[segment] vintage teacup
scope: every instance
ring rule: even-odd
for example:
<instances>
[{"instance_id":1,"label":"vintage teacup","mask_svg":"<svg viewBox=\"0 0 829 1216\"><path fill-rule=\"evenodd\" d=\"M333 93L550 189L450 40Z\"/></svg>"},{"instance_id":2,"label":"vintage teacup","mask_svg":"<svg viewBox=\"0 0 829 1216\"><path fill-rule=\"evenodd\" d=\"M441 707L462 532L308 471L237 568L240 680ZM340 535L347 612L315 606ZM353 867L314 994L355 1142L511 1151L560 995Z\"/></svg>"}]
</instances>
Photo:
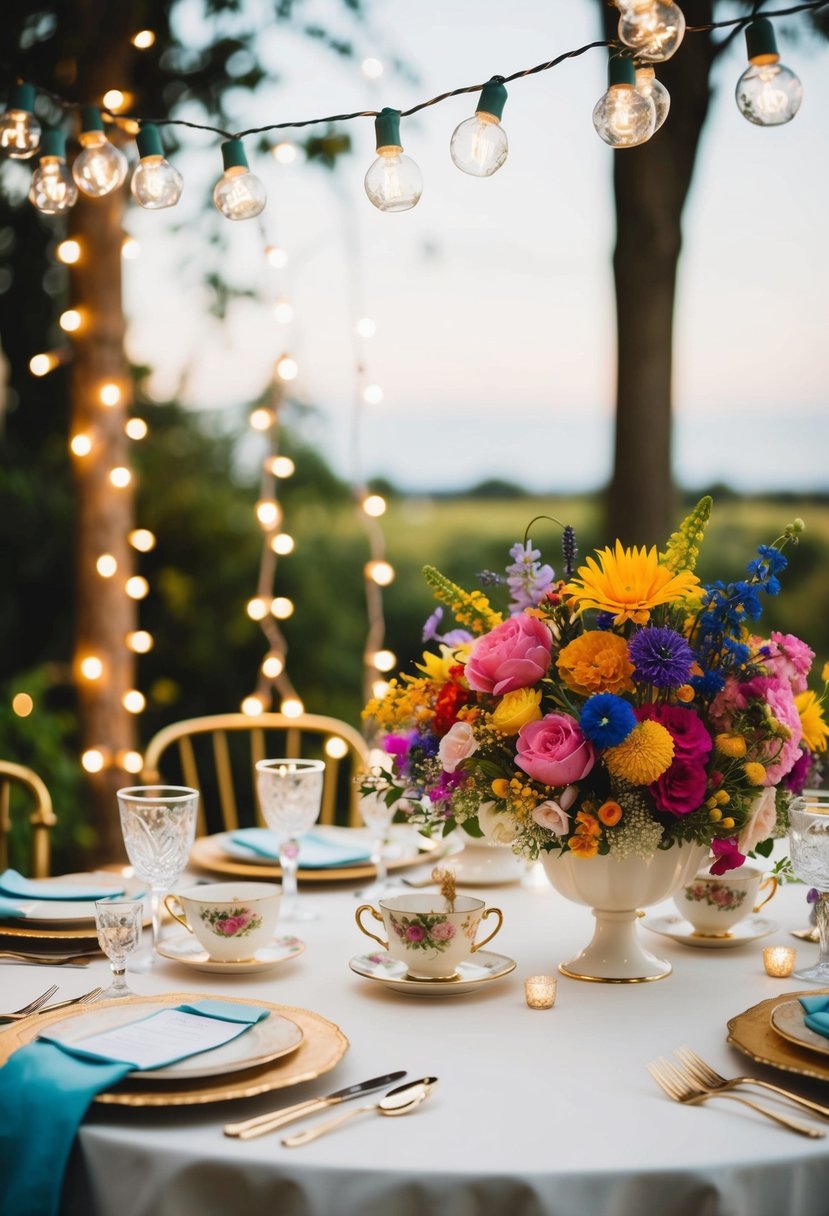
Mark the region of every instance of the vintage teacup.
<instances>
[{"instance_id":1,"label":"vintage teacup","mask_svg":"<svg viewBox=\"0 0 829 1216\"><path fill-rule=\"evenodd\" d=\"M700 873L674 896L674 902L682 914L690 923L698 935L709 937L727 936L735 925L746 917L759 911L773 896L777 888L777 878L771 875L764 878L761 871L750 866L742 866L721 876L716 876L706 872ZM760 890L770 886L769 893L757 903Z\"/></svg>"},{"instance_id":2,"label":"vintage teacup","mask_svg":"<svg viewBox=\"0 0 829 1216\"><path fill-rule=\"evenodd\" d=\"M396 960L405 964L410 978L426 980L450 980L455 979L458 965L490 941L501 928L504 916L498 908L486 908L483 900L467 896L456 896L451 907L443 897L430 894L410 894L379 900L380 913L371 904L363 904L356 911L357 924L363 933L377 942ZM387 941L363 926L361 916L368 912L385 926ZM498 923L491 933L479 943L475 941L480 921L490 916L497 916Z\"/></svg>"},{"instance_id":3,"label":"vintage teacup","mask_svg":"<svg viewBox=\"0 0 829 1216\"><path fill-rule=\"evenodd\" d=\"M281 887L274 884L238 881L194 886L167 896L165 902L168 912L196 938L214 961L233 962L252 959L258 949L267 944L273 937L281 899ZM180 905L181 913L176 909L175 904Z\"/></svg>"}]
</instances>

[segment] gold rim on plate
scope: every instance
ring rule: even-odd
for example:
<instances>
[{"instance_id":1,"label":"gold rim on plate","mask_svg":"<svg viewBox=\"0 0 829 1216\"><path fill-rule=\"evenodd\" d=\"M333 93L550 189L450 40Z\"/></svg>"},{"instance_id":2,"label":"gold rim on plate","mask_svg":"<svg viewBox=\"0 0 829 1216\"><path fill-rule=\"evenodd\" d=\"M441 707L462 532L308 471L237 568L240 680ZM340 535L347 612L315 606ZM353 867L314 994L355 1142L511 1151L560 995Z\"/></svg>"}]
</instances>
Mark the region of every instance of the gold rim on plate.
<instances>
[{"instance_id":1,"label":"gold rim on plate","mask_svg":"<svg viewBox=\"0 0 829 1216\"><path fill-rule=\"evenodd\" d=\"M331 1070L344 1055L350 1043L338 1026L312 1011L250 998L235 998L220 994L211 999L266 1008L284 1016L297 1024L303 1032L303 1039L296 1051L272 1062L224 1077L204 1078L187 1082L158 1083L157 1089L147 1089L147 1081L130 1083L129 1078L111 1090L96 1096L96 1103L136 1107L158 1107L192 1105L242 1099L313 1080ZM11 1025L0 1032L0 1065L49 1025L80 1013L89 1014L89 1008L80 1007L41 1015ZM212 998L203 992L167 994L158 996L120 998L117 1005L153 1003L163 1007ZM108 1008L116 1002L101 1002L100 1008Z\"/></svg>"},{"instance_id":2,"label":"gold rim on plate","mask_svg":"<svg viewBox=\"0 0 829 1216\"><path fill-rule=\"evenodd\" d=\"M823 1081L829 1081L829 1060L822 1062L820 1057L808 1048L798 1046L779 1035L772 1026L771 1015L776 1006L803 996L829 995L829 989L811 989L806 991L790 992L763 1001L728 1021L728 1042L757 1063Z\"/></svg>"}]
</instances>

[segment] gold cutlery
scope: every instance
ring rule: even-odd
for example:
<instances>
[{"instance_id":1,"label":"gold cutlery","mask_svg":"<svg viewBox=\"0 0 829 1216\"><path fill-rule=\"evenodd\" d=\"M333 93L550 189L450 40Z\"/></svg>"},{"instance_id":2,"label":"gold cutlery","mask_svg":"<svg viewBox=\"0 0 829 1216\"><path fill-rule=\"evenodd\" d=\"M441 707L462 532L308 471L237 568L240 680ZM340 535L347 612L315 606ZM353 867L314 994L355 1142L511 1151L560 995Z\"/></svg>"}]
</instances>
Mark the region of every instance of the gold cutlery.
<instances>
[{"instance_id":1,"label":"gold cutlery","mask_svg":"<svg viewBox=\"0 0 829 1216\"><path fill-rule=\"evenodd\" d=\"M252 1138L271 1132L294 1121L375 1090L384 1088L405 1075L405 1070L399 1070L345 1088L320 1098L307 1100L298 1104L243 1121L229 1124L224 1127L224 1135L245 1139Z\"/></svg>"},{"instance_id":2,"label":"gold cutlery","mask_svg":"<svg viewBox=\"0 0 829 1216\"><path fill-rule=\"evenodd\" d=\"M711 1089L692 1082L667 1059L660 1059L649 1064L648 1069L654 1079L666 1095L679 1103L691 1105L701 1104L712 1098L722 1098L737 1102L747 1107L789 1130L811 1138L824 1138L825 1132L809 1126L740 1095L718 1089Z\"/></svg>"},{"instance_id":3,"label":"gold cutlery","mask_svg":"<svg viewBox=\"0 0 829 1216\"><path fill-rule=\"evenodd\" d=\"M392 1090L379 1102L363 1105L342 1115L316 1124L300 1132L282 1139L281 1144L286 1147L298 1147L309 1143L337 1128L366 1112L374 1112L391 1117L401 1116L407 1114L421 1104L429 1095L437 1084L438 1077L425 1077L417 1081L413 1081Z\"/></svg>"},{"instance_id":4,"label":"gold cutlery","mask_svg":"<svg viewBox=\"0 0 829 1216\"><path fill-rule=\"evenodd\" d=\"M36 1011L58 991L58 985L54 984L44 992L16 1011L6 1014L0 1014L0 1020L11 1019L28 1016Z\"/></svg>"},{"instance_id":5,"label":"gold cutlery","mask_svg":"<svg viewBox=\"0 0 829 1216\"><path fill-rule=\"evenodd\" d=\"M829 1108L823 1105L762 1079L743 1076L729 1079L722 1076L686 1046L682 1046L677 1052L682 1064L691 1077L710 1089L725 1090L744 1085L755 1085L773 1093L825 1119L829 1119Z\"/></svg>"},{"instance_id":6,"label":"gold cutlery","mask_svg":"<svg viewBox=\"0 0 829 1216\"><path fill-rule=\"evenodd\" d=\"M791 935L801 940L816 943L820 941L819 931L816 927L806 929L790 931Z\"/></svg>"},{"instance_id":7,"label":"gold cutlery","mask_svg":"<svg viewBox=\"0 0 829 1216\"><path fill-rule=\"evenodd\" d=\"M65 954L37 954L14 951L0 950L0 960L5 959L33 964L57 966L63 965L85 967L95 956L91 953Z\"/></svg>"},{"instance_id":8,"label":"gold cutlery","mask_svg":"<svg viewBox=\"0 0 829 1216\"><path fill-rule=\"evenodd\" d=\"M36 1008L23 1012L8 1013L0 1015L0 1021L17 1021L35 1015L54 1011L72 1006L91 1004L100 996L103 990L100 986L90 991L77 997L46 1005L38 1004ZM56 985L53 991L57 990Z\"/></svg>"}]
</instances>

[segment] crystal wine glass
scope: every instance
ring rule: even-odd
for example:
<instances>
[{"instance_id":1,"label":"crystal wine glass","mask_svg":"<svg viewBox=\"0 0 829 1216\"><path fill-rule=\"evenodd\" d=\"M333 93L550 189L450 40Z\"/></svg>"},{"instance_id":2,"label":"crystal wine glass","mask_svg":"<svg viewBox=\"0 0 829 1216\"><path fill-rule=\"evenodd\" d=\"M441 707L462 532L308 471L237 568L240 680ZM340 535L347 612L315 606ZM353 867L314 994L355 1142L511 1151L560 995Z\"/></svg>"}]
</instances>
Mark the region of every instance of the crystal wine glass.
<instances>
[{"instance_id":1,"label":"crystal wine glass","mask_svg":"<svg viewBox=\"0 0 829 1216\"><path fill-rule=\"evenodd\" d=\"M135 969L146 970L154 965L160 933L161 903L163 896L185 868L194 841L199 792L188 787L155 785L130 787L117 791L122 833L128 857L137 875L150 884L152 913L152 948L132 963Z\"/></svg>"},{"instance_id":2,"label":"crystal wine glass","mask_svg":"<svg viewBox=\"0 0 829 1216\"><path fill-rule=\"evenodd\" d=\"M100 995L103 1000L134 995L124 980L127 957L137 949L141 937L144 906L141 900L119 900L108 899L95 901L95 918L98 941L101 948L110 961L110 966L113 976L113 983Z\"/></svg>"},{"instance_id":3,"label":"crystal wine glass","mask_svg":"<svg viewBox=\"0 0 829 1216\"><path fill-rule=\"evenodd\" d=\"M382 897L397 888L389 880L385 854L390 828L396 809L396 803L388 804L383 793L377 791L361 794L358 803L358 808L363 821L371 834L371 848L370 861L376 870L375 880L370 886L356 893L360 899L374 900Z\"/></svg>"},{"instance_id":4,"label":"crystal wine glass","mask_svg":"<svg viewBox=\"0 0 829 1216\"><path fill-rule=\"evenodd\" d=\"M829 803L823 798L805 796L794 799L789 809L789 844L792 867L796 876L820 893L814 908L820 943L819 961L813 966L795 971L794 978L829 986Z\"/></svg>"},{"instance_id":5,"label":"crystal wine glass","mask_svg":"<svg viewBox=\"0 0 829 1216\"><path fill-rule=\"evenodd\" d=\"M311 828L320 814L325 761L283 758L258 761L256 767L257 790L263 815L268 825L279 837L279 859L282 876L282 900L279 919L287 921L315 919L316 913L298 905L297 874L300 847L297 837Z\"/></svg>"}]
</instances>

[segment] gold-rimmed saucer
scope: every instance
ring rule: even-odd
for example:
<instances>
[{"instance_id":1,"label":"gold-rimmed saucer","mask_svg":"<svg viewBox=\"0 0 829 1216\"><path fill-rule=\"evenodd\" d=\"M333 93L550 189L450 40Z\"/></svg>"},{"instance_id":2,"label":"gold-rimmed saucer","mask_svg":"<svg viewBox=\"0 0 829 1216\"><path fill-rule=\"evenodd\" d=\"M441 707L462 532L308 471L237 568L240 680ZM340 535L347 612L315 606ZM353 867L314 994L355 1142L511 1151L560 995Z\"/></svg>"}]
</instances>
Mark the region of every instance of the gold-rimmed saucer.
<instances>
[{"instance_id":1,"label":"gold-rimmed saucer","mask_svg":"<svg viewBox=\"0 0 829 1216\"><path fill-rule=\"evenodd\" d=\"M693 947L716 949L732 948L744 945L775 932L779 927L776 921L757 915L752 915L734 925L729 932L715 935L707 935L697 932L689 922L679 915L671 914L658 916L646 916L641 923L643 928Z\"/></svg>"},{"instance_id":2,"label":"gold-rimmed saucer","mask_svg":"<svg viewBox=\"0 0 829 1216\"><path fill-rule=\"evenodd\" d=\"M496 982L511 973L516 967L516 962L506 956L486 951L479 951L470 959L458 965L455 977L435 979L420 979L409 976L406 964L394 959L386 952L377 951L353 957L349 962L350 969L363 978L375 981L392 990L410 995L432 997L453 996L474 991L489 983Z\"/></svg>"},{"instance_id":3,"label":"gold-rimmed saucer","mask_svg":"<svg viewBox=\"0 0 829 1216\"><path fill-rule=\"evenodd\" d=\"M159 955L171 961L196 970L228 975L266 972L289 960L297 957L305 951L305 944L298 938L291 936L278 937L256 950L252 958L235 961L215 961L194 937L185 932L161 940L156 948Z\"/></svg>"}]
</instances>

